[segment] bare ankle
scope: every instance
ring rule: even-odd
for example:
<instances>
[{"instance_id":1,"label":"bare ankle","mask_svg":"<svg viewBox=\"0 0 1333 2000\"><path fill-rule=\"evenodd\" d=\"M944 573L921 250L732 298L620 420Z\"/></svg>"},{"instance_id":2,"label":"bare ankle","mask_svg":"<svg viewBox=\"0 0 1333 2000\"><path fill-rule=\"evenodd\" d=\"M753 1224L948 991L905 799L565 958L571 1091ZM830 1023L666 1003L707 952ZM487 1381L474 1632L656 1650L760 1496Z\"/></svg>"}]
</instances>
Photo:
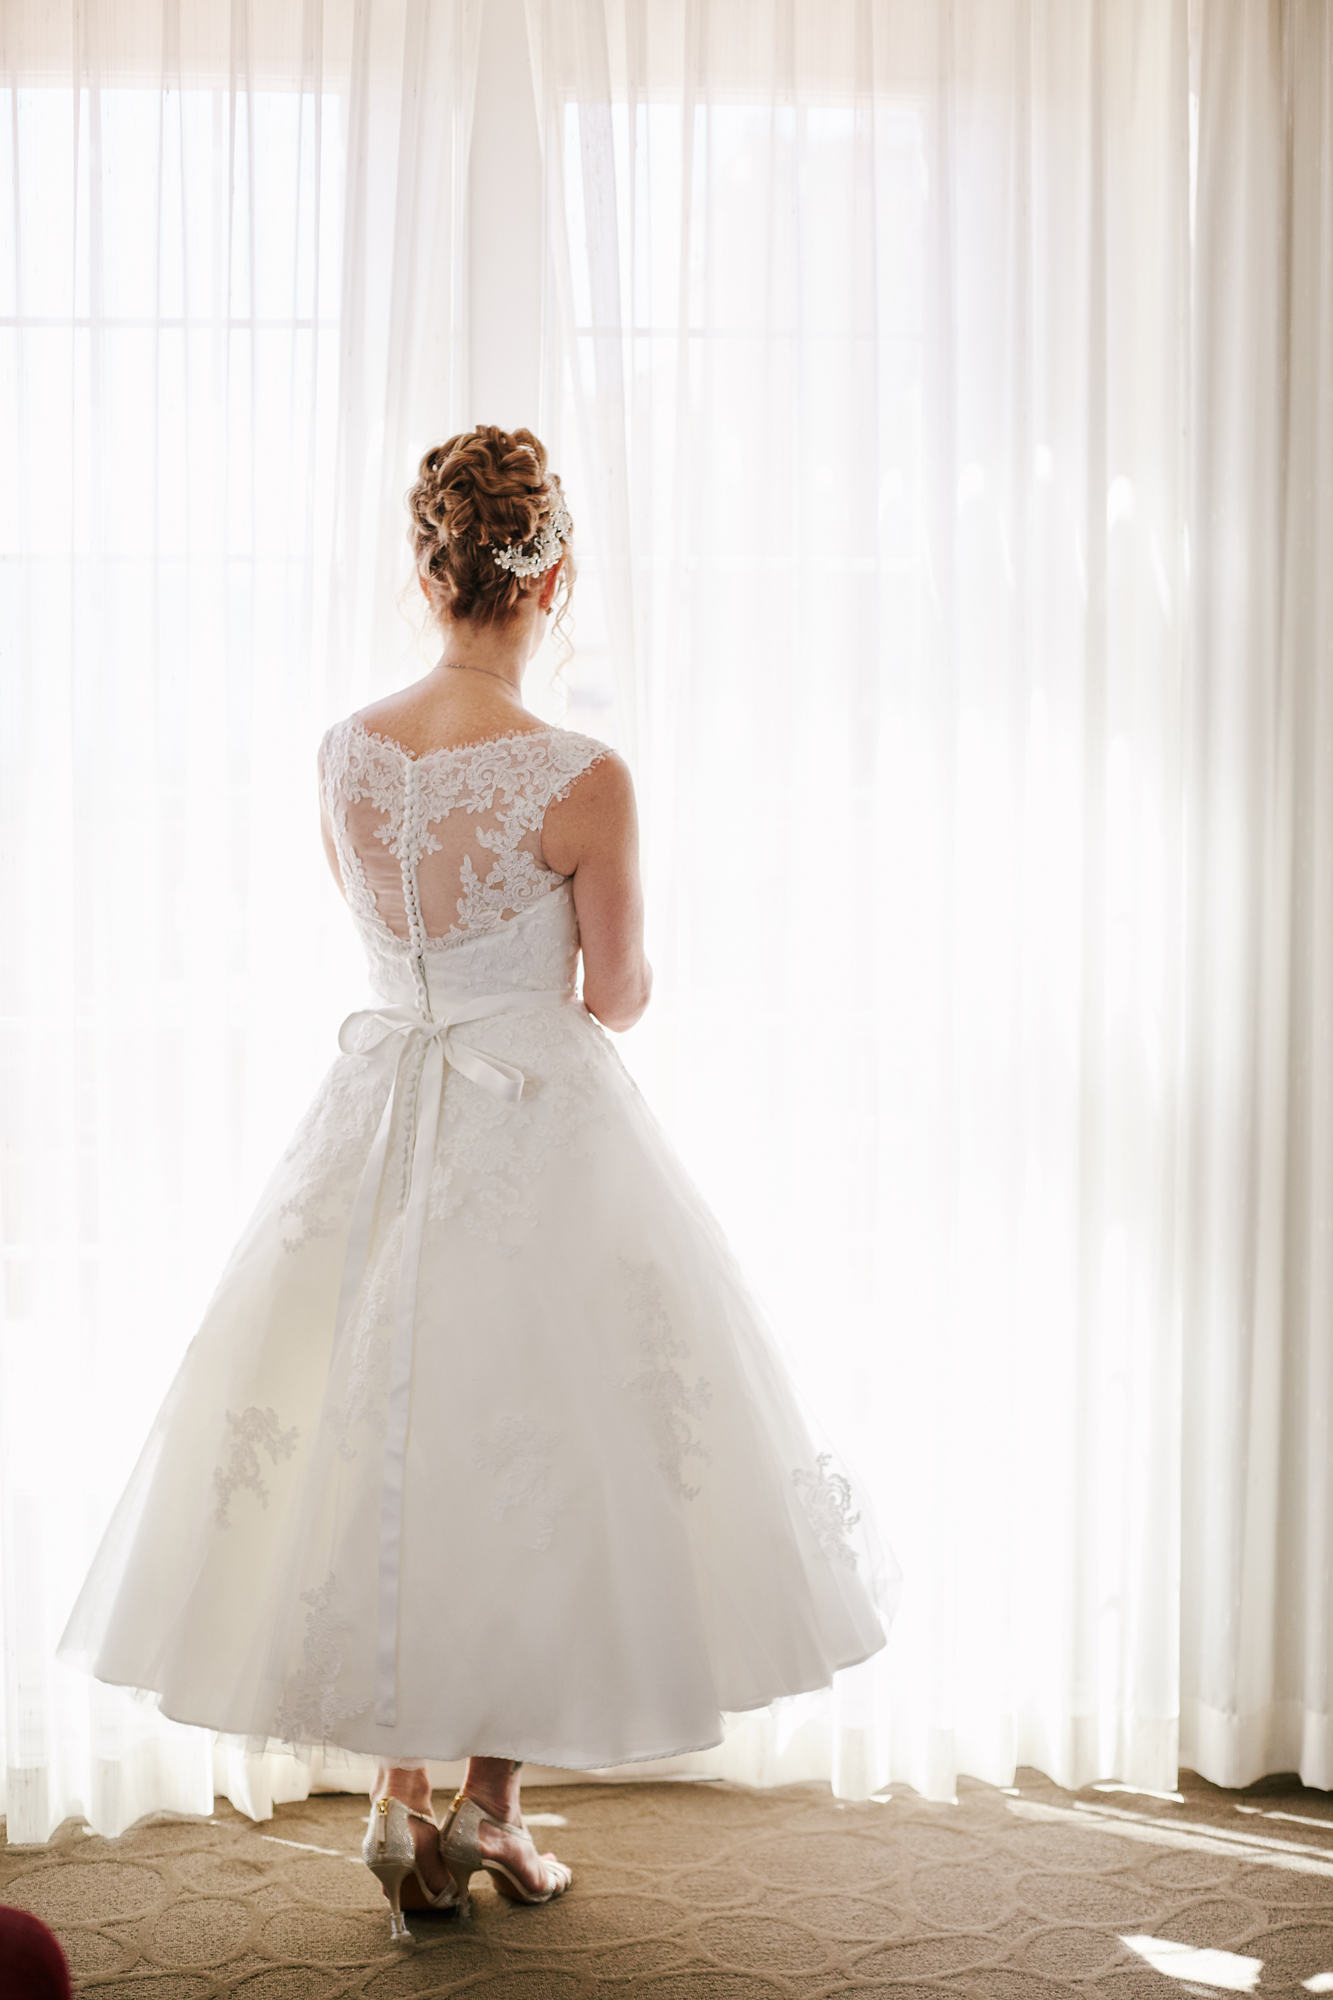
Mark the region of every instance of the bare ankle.
<instances>
[{"instance_id":1,"label":"bare ankle","mask_svg":"<svg viewBox=\"0 0 1333 2000\"><path fill-rule=\"evenodd\" d=\"M521 1765L513 1760L474 1757L470 1760L463 1788L466 1795L473 1800L491 1817L517 1826L521 1824L520 1791L518 1773Z\"/></svg>"},{"instance_id":2,"label":"bare ankle","mask_svg":"<svg viewBox=\"0 0 1333 2000\"><path fill-rule=\"evenodd\" d=\"M373 1797L389 1796L400 1800L412 1810L429 1812L431 1802L429 1775L424 1766L392 1766L380 1765Z\"/></svg>"}]
</instances>

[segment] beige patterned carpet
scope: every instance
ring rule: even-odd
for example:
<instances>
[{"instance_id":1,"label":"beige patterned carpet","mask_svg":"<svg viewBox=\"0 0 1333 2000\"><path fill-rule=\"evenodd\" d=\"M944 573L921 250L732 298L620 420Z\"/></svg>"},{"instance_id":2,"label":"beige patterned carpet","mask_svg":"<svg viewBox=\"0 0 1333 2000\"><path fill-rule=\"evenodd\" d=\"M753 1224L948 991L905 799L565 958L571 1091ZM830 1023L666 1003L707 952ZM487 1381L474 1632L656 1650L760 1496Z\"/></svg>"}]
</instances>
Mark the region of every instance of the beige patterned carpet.
<instances>
[{"instance_id":1,"label":"beige patterned carpet","mask_svg":"<svg viewBox=\"0 0 1333 2000\"><path fill-rule=\"evenodd\" d=\"M1074 1798L1026 1771L1015 1795L964 1783L957 1805L926 1804L900 1787L888 1801L842 1806L814 1785L758 1794L719 1784L575 1785L529 1791L528 1809L568 1820L545 1837L577 1870L572 1893L546 1909L511 1909L477 1878L474 1924L413 1914L414 1948L390 1948L379 1890L355 1856L366 1806L354 1796L317 1797L255 1827L223 1804L213 1820L149 1822L112 1841L70 1827L48 1848L0 1848L0 1899L38 1913L62 1938L80 1990L104 2000L375 2000L466 1993L485 2000L559 2000L627 1994L649 2000L812 2000L823 1995L976 1996L978 2000L1167 2000L1186 1993L1333 1991L1333 1798L1274 1780L1241 1795L1185 1779L1183 1803L1091 1790Z\"/></svg>"}]
</instances>

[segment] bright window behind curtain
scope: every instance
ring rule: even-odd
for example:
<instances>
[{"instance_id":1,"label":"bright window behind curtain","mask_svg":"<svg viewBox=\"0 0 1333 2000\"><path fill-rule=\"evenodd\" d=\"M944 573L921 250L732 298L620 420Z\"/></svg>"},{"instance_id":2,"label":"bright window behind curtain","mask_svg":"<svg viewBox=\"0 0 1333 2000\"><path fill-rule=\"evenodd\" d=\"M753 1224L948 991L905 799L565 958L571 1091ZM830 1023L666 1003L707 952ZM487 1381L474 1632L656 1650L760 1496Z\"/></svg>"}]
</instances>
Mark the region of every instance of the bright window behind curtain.
<instances>
[{"instance_id":1,"label":"bright window behind curtain","mask_svg":"<svg viewBox=\"0 0 1333 2000\"><path fill-rule=\"evenodd\" d=\"M11 1840L40 1838L71 1812L113 1832L150 1807L210 1808L212 1744L53 1664L50 1654L80 1577L243 1218L314 1087L361 972L318 842L313 750L326 724L380 684L418 671L396 600L408 571L400 499L427 439L456 412L462 196L475 58L474 10L413 0L235 7L212 0L138 0L116 9L7 8L0 60L0 613L4 652L4 1322L3 1555L4 1718ZM249 1797L309 1779L256 1766L232 1785Z\"/></svg>"},{"instance_id":2,"label":"bright window behind curtain","mask_svg":"<svg viewBox=\"0 0 1333 2000\"><path fill-rule=\"evenodd\" d=\"M710 1764L745 1778L831 1776L846 1791L898 1776L947 1797L960 1770L1003 1783L1025 1761L1074 1786L1098 1775L1169 1788L1179 1759L1225 1786L1284 1769L1333 1784L1331 1239L1332 820L1333 629L1327 560L1333 446L1333 19L1322 0L891 0L794 7L779 0L529 0L548 173L553 337L547 363L563 458L581 464L608 682L642 782L658 992L634 1056L762 1289L820 1412L875 1486L906 1580L888 1658L809 1710L746 1726Z\"/></svg>"},{"instance_id":3,"label":"bright window behind curtain","mask_svg":"<svg viewBox=\"0 0 1333 2000\"><path fill-rule=\"evenodd\" d=\"M763 1292L819 1413L875 1490L907 1582L891 1653L823 1703L742 1729L711 1764L741 1776L830 1776L848 1792L897 1776L947 1797L959 1769L1003 1783L1028 1762L1073 1785L1110 1772L1158 1788L1175 1779L1179 1335L1173 1290L1184 612L1188 69L1185 6L659 4L534 0L553 241L550 392L571 483L588 498L592 584L644 800L656 997L633 1058Z\"/></svg>"}]
</instances>

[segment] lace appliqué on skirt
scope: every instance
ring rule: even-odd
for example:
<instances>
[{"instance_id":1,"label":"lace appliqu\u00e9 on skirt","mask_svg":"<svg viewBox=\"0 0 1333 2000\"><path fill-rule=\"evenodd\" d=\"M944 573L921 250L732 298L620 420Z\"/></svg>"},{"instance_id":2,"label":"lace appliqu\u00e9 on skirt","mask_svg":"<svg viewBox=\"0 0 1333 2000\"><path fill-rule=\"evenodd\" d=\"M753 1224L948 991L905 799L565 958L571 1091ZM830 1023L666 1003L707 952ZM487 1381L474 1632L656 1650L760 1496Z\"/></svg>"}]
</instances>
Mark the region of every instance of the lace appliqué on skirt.
<instances>
[{"instance_id":1,"label":"lace appliqu\u00e9 on skirt","mask_svg":"<svg viewBox=\"0 0 1333 2000\"><path fill-rule=\"evenodd\" d=\"M459 1213L469 1231L511 1256L535 1221L537 1183L558 1147L565 1158L578 1157L606 1058L600 1032L582 1010L569 1009L496 1021L487 1046L525 1071L525 1093L518 1104L507 1104L463 1078L450 1077L446 1084L441 1133L430 1193L430 1220L438 1224Z\"/></svg>"},{"instance_id":2,"label":"lace appliqu\u00e9 on skirt","mask_svg":"<svg viewBox=\"0 0 1333 2000\"><path fill-rule=\"evenodd\" d=\"M320 1588L301 1593L301 1602L309 1606L300 1667L287 1679L282 1702L273 1721L276 1735L292 1744L329 1742L338 1723L361 1712L360 1706L348 1704L337 1697L336 1684L344 1663L340 1636L353 1628L349 1619L336 1617L330 1608L337 1591L337 1579L331 1572Z\"/></svg>"},{"instance_id":3,"label":"lace appliqu\u00e9 on skirt","mask_svg":"<svg viewBox=\"0 0 1333 2000\"><path fill-rule=\"evenodd\" d=\"M334 1063L284 1157L293 1189L278 1209L282 1219L292 1225L283 1238L285 1250L296 1253L308 1240L330 1236L347 1223L368 1152L392 1082L392 1071L369 1056L347 1055Z\"/></svg>"},{"instance_id":4,"label":"lace appliqu\u00e9 on skirt","mask_svg":"<svg viewBox=\"0 0 1333 2000\"><path fill-rule=\"evenodd\" d=\"M492 1426L488 1434L475 1438L472 1450L473 1463L493 1480L492 1511L497 1522L512 1511L520 1510L524 1516L529 1547L544 1552L552 1543L556 1518L568 1501L568 1490L551 1479L552 1450L557 1436L524 1418L504 1417Z\"/></svg>"},{"instance_id":5,"label":"lace appliqu\u00e9 on skirt","mask_svg":"<svg viewBox=\"0 0 1333 2000\"><path fill-rule=\"evenodd\" d=\"M215 1469L213 1484L218 1497L215 1515L216 1526L224 1529L230 1527L229 1508L232 1497L240 1488L253 1492L262 1506L267 1507L269 1492L261 1473L259 1450L264 1449L273 1463L290 1458L295 1449L299 1433L296 1427L282 1431L275 1410L251 1405L239 1415L226 1411L226 1421L233 1434L229 1458Z\"/></svg>"},{"instance_id":6,"label":"lace appliqu\u00e9 on skirt","mask_svg":"<svg viewBox=\"0 0 1333 2000\"><path fill-rule=\"evenodd\" d=\"M851 1485L843 1474L830 1473L831 1453L818 1454L814 1472L798 1467L792 1474L793 1483L799 1492L816 1539L827 1558L853 1570L857 1561L849 1533L861 1519L860 1514L852 1511Z\"/></svg>"},{"instance_id":7,"label":"lace appliqu\u00e9 on skirt","mask_svg":"<svg viewBox=\"0 0 1333 2000\"><path fill-rule=\"evenodd\" d=\"M711 1385L701 1377L689 1386L675 1363L690 1352L687 1343L676 1333L666 1307L660 1275L654 1265L621 1260L621 1270L631 1322L635 1328L644 1366L625 1386L638 1391L649 1406L658 1449L658 1463L684 1499L694 1500L701 1488L685 1483L682 1466L687 1456L706 1464L712 1459L708 1445L694 1433L693 1424L712 1403Z\"/></svg>"}]
</instances>

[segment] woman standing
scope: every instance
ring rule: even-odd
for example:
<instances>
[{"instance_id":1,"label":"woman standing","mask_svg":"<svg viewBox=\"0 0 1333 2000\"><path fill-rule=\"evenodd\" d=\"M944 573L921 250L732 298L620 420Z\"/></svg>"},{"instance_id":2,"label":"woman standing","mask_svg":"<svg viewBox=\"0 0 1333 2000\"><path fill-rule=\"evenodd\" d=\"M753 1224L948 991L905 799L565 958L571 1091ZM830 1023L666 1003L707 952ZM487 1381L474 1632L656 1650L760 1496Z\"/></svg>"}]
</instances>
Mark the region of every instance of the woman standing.
<instances>
[{"instance_id":1,"label":"woman standing","mask_svg":"<svg viewBox=\"0 0 1333 2000\"><path fill-rule=\"evenodd\" d=\"M506 1895L541 1902L569 1885L569 1869L537 1853L519 1812L517 1768L525 1759L581 1770L707 1748L723 1738L722 1715L819 1687L884 1644L847 1483L813 1445L781 1366L720 1234L606 1039L636 1022L649 1002L632 787L624 763L594 739L544 725L521 705L522 674L572 573L565 499L534 436L482 427L427 453L410 500L417 571L444 639L440 662L423 680L330 729L319 751L324 843L368 957L374 1003L343 1023L339 1056L237 1246L96 1558L63 1644L104 1680L155 1691L166 1715L246 1737L335 1744L381 1762L364 1855L387 1889L400 1936L399 1887L437 1907L466 1907L469 1875L485 1866ZM442 1829L431 1818L425 1760L471 1756L467 1780Z\"/></svg>"}]
</instances>

